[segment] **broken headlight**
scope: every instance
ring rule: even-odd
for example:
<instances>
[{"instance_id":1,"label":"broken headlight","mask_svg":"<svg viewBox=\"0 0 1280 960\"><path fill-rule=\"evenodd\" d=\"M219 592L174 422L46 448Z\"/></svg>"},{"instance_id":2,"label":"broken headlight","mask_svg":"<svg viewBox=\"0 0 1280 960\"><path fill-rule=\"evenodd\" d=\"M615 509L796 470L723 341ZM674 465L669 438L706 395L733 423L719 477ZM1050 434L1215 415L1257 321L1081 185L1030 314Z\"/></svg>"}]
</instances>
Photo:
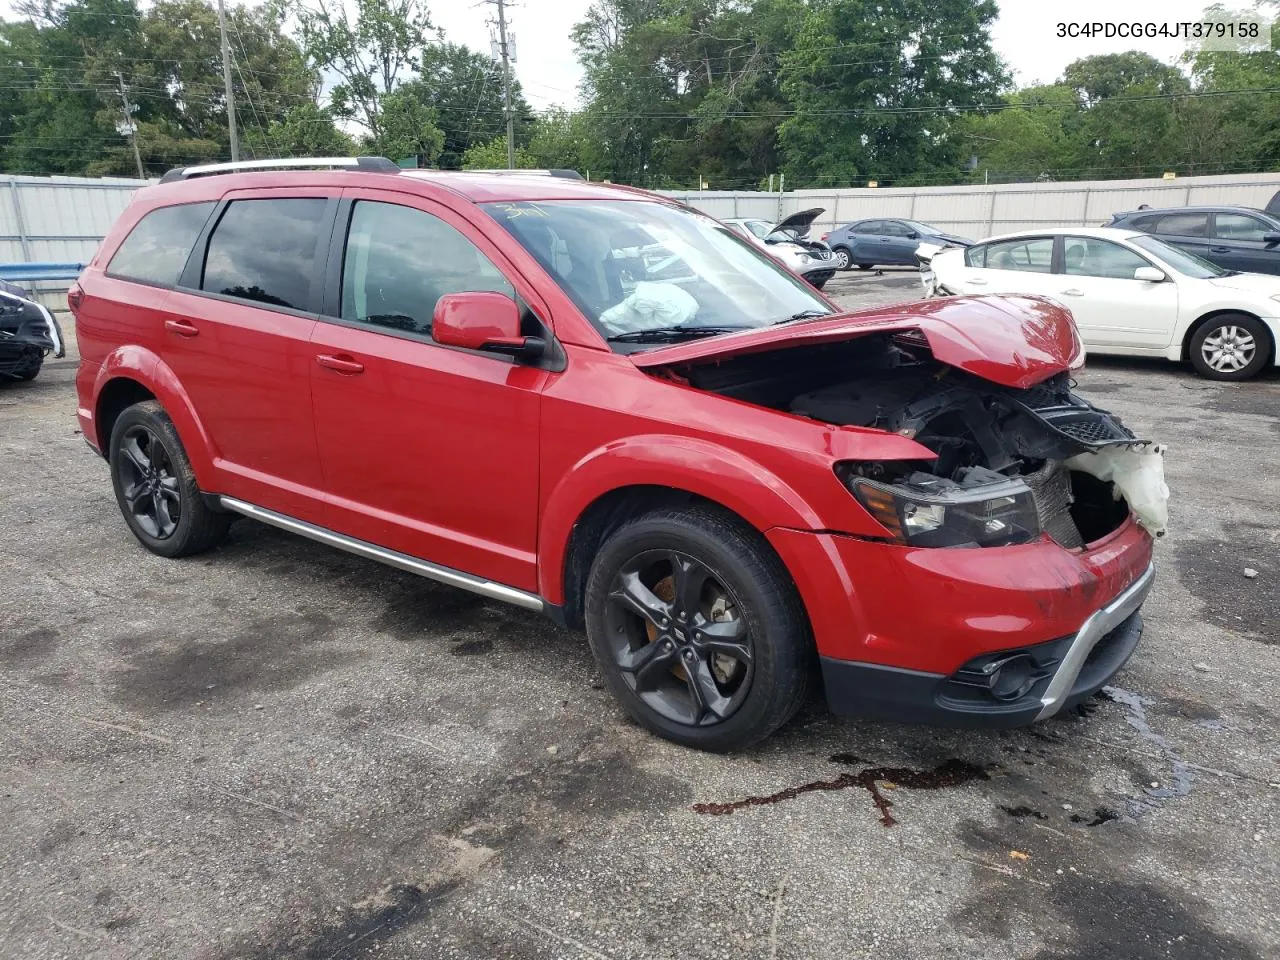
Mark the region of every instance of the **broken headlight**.
<instances>
[{"instance_id":1,"label":"broken headlight","mask_svg":"<svg viewBox=\"0 0 1280 960\"><path fill-rule=\"evenodd\" d=\"M1030 542L1040 536L1041 528L1032 491L1024 482L1015 478L969 486L928 474L915 473L895 485L845 473L841 477L858 500L899 542L920 547L997 546Z\"/></svg>"}]
</instances>

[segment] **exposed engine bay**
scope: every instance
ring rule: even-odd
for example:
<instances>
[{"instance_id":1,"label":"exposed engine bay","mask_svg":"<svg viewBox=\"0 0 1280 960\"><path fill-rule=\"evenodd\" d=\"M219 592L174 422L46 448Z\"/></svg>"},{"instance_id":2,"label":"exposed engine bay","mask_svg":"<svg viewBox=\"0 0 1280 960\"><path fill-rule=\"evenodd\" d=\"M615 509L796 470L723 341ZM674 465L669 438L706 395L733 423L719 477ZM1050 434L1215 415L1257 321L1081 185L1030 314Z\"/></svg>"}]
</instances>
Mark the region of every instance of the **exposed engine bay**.
<instances>
[{"instance_id":1,"label":"exposed engine bay","mask_svg":"<svg viewBox=\"0 0 1280 960\"><path fill-rule=\"evenodd\" d=\"M998 545L1028 541L1046 533L1064 547L1076 550L1118 529L1132 510L1138 522L1158 537L1164 533L1168 518L1161 446L1138 438L1116 417L1075 395L1066 371L1027 389L1005 387L936 361L923 334L908 331L873 334L845 341L735 357L680 370L691 386L832 424L874 428L907 436L937 454L933 461L851 462L840 466L841 477L867 509L903 541L921 545Z\"/></svg>"}]
</instances>

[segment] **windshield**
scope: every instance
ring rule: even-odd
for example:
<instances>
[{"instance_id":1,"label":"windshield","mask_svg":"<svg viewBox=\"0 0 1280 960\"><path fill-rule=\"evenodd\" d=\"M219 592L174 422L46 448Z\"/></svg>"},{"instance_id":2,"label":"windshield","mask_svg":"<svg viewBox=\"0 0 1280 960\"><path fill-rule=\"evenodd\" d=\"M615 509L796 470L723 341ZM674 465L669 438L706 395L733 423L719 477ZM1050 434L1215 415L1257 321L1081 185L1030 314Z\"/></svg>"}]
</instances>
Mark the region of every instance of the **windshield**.
<instances>
[{"instance_id":1,"label":"windshield","mask_svg":"<svg viewBox=\"0 0 1280 960\"><path fill-rule=\"evenodd\" d=\"M911 229L921 234L938 235L944 232L934 226L917 221L909 220L900 221L906 225Z\"/></svg>"},{"instance_id":2,"label":"windshield","mask_svg":"<svg viewBox=\"0 0 1280 960\"><path fill-rule=\"evenodd\" d=\"M624 200L556 200L486 203L481 206L537 260L605 338L631 334L634 342L614 349L634 350L636 335L648 331L676 331L689 335L763 327L800 316L832 314L832 308L801 280L710 217L659 202Z\"/></svg>"},{"instance_id":3,"label":"windshield","mask_svg":"<svg viewBox=\"0 0 1280 960\"><path fill-rule=\"evenodd\" d=\"M1231 275L1233 271L1226 270L1155 237L1146 235L1129 239L1131 244L1158 257L1174 270L1192 278L1204 279Z\"/></svg>"}]
</instances>

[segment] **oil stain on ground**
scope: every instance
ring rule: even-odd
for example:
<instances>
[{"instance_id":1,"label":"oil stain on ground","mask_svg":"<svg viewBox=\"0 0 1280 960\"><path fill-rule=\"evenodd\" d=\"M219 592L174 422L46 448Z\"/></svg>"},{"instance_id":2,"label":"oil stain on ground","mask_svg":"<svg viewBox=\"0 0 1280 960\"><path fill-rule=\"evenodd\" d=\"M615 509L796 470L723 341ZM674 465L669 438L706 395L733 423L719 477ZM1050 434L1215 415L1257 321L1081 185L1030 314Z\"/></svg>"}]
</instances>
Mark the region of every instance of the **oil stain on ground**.
<instances>
[{"instance_id":1,"label":"oil stain on ground","mask_svg":"<svg viewBox=\"0 0 1280 960\"><path fill-rule=\"evenodd\" d=\"M1276 603L1277 582L1280 577L1280 545L1262 530L1246 531L1241 527L1240 535L1231 541L1209 540L1185 541L1177 544L1174 555L1181 582L1204 604L1203 617L1210 622L1263 643L1280 644L1280 604ZM1252 579L1245 577L1244 568L1257 569L1258 576Z\"/></svg>"},{"instance_id":2,"label":"oil stain on ground","mask_svg":"<svg viewBox=\"0 0 1280 960\"><path fill-rule=\"evenodd\" d=\"M138 651L129 658L129 667L117 673L114 699L139 711L185 709L195 704L225 701L251 691L285 689L297 686L313 676L355 659L357 654L335 648L330 642L335 623L323 614L310 612L272 615L237 626L225 639L216 636L216 625L209 635L177 634L165 631L135 638L141 641Z\"/></svg>"},{"instance_id":3,"label":"oil stain on ground","mask_svg":"<svg viewBox=\"0 0 1280 960\"><path fill-rule=\"evenodd\" d=\"M855 774L847 773L831 780L817 780L768 795L750 797L728 802L695 804L692 809L699 814L726 815L747 807L771 805L793 799L805 793L842 790L855 787L867 790L880 815L881 823L888 828L898 823L890 811L893 804L882 791L900 788L928 790L956 787L969 782L991 779L984 768L952 757L930 771L899 767L867 767ZM852 766L862 765L867 762L850 754L836 754L830 758L831 762Z\"/></svg>"}]
</instances>

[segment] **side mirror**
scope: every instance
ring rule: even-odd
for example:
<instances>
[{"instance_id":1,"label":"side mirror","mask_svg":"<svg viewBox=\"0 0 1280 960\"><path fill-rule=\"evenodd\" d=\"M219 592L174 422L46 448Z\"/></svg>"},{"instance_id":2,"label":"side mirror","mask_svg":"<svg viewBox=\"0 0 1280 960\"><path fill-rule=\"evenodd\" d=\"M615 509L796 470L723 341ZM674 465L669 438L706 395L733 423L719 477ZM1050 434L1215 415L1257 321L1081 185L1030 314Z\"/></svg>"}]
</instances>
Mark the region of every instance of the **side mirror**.
<instances>
[{"instance_id":1,"label":"side mirror","mask_svg":"<svg viewBox=\"0 0 1280 960\"><path fill-rule=\"evenodd\" d=\"M1270 244L1280 243L1280 233L1276 232L1273 232L1264 234L1263 241Z\"/></svg>"},{"instance_id":2,"label":"side mirror","mask_svg":"<svg viewBox=\"0 0 1280 960\"><path fill-rule=\"evenodd\" d=\"M1167 279L1165 274L1160 270L1154 267L1148 266L1136 268L1134 275L1135 280L1150 282L1161 282Z\"/></svg>"},{"instance_id":3,"label":"side mirror","mask_svg":"<svg viewBox=\"0 0 1280 960\"><path fill-rule=\"evenodd\" d=\"M913 231L908 233L907 236L908 239L919 239L919 234Z\"/></svg>"},{"instance_id":4,"label":"side mirror","mask_svg":"<svg viewBox=\"0 0 1280 960\"><path fill-rule=\"evenodd\" d=\"M440 344L499 353L524 359L536 359L545 350L545 341L537 337L525 337L520 334L520 311L516 303L503 293L470 291L442 296L437 302L433 313L432 338Z\"/></svg>"}]
</instances>

